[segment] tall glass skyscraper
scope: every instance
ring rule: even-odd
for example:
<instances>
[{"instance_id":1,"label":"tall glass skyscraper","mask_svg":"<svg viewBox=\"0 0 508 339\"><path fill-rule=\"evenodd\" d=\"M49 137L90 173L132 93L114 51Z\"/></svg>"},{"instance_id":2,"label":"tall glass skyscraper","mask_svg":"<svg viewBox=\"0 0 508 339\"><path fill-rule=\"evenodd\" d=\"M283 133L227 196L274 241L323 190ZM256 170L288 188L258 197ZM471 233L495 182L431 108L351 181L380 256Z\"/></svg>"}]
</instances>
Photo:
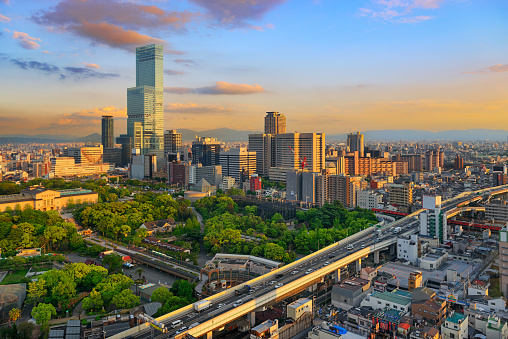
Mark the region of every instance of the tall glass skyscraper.
<instances>
[{"instance_id":1,"label":"tall glass skyscraper","mask_svg":"<svg viewBox=\"0 0 508 339\"><path fill-rule=\"evenodd\" d=\"M162 160L164 155L163 116L163 45L154 44L136 48L136 87L127 89L127 112L128 116L127 125L127 134L132 137L134 147L140 148L141 154L152 154L156 155L158 160Z\"/></svg>"},{"instance_id":2,"label":"tall glass skyscraper","mask_svg":"<svg viewBox=\"0 0 508 339\"><path fill-rule=\"evenodd\" d=\"M114 121L112 116L102 116L102 144L104 148L105 149L110 148L114 148Z\"/></svg>"}]
</instances>

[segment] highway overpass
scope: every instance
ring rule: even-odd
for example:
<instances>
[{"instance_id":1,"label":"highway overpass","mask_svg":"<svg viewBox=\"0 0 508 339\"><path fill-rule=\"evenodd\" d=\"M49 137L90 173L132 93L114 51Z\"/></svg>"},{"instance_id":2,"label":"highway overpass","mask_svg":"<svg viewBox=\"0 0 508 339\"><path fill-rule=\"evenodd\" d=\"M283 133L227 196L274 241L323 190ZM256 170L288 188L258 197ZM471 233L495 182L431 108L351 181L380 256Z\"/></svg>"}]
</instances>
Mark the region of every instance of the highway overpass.
<instances>
[{"instance_id":1,"label":"highway overpass","mask_svg":"<svg viewBox=\"0 0 508 339\"><path fill-rule=\"evenodd\" d=\"M273 304L308 288L312 290L323 280L326 275L334 275L337 282L340 278L340 269L356 261L358 271L361 266L361 260L373 252L375 261L380 251L396 243L398 236L417 233L419 229L419 221L416 217L424 210L419 210L407 216L382 227L380 233L376 226L371 227L267 274L207 298L213 305L211 309L200 314L194 311L193 304L160 317L156 319L168 325L175 320L181 320L186 327L192 324L199 323L195 327L175 336L176 329L171 329L164 337L184 338L185 332L195 337L212 338L213 331L221 329L234 320L247 315L253 325L254 319L254 314ZM504 193L508 189L508 185L472 192L468 192L443 202L442 209L447 212L455 208L459 205L465 205L483 195L491 195ZM143 324L111 337L115 339L130 337L140 339L151 338L150 324ZM253 294L245 296L235 296L235 290L243 289L244 285L248 285L254 290ZM274 285L270 284L271 280L284 285L276 289ZM391 230L395 227L401 227L401 232L396 234ZM234 303L240 299L244 302L240 306L233 307ZM285 276L280 279L275 279L276 275L281 273ZM355 246L352 251L347 250L348 244ZM217 308L218 303L226 303L225 307ZM312 272L306 273L311 268Z\"/></svg>"}]
</instances>

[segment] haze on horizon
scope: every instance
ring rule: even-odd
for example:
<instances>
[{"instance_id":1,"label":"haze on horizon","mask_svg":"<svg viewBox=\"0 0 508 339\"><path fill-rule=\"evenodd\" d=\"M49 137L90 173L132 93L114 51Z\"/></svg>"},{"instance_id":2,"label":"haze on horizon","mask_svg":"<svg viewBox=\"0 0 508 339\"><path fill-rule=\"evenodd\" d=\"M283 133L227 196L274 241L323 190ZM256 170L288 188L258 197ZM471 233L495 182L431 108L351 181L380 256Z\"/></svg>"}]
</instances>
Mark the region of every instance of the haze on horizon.
<instances>
[{"instance_id":1,"label":"haze on horizon","mask_svg":"<svg viewBox=\"0 0 508 339\"><path fill-rule=\"evenodd\" d=\"M359 130L414 129L434 131L478 128L499 129L508 125L508 47L506 43L508 2L500 0L485 1L463 0L254 0L250 1L213 0L119 2L114 0L50 0L38 1L0 0L0 71L3 80L0 84L0 134L60 134L81 136L100 132L100 115L115 115L115 135L126 131L126 88L135 86L135 47L152 43L164 43L165 129L183 128L201 130L225 127L241 130L261 131L265 111L279 111L287 116L288 131L342 133Z\"/></svg>"}]
</instances>

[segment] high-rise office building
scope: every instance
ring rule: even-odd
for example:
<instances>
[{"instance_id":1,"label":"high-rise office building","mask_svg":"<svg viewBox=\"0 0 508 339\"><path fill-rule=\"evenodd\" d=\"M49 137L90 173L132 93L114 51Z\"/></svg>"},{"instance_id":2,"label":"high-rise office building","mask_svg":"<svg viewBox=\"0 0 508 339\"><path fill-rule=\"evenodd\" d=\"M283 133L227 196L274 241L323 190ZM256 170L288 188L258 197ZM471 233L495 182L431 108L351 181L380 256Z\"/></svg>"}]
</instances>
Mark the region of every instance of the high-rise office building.
<instances>
[{"instance_id":1,"label":"high-rise office building","mask_svg":"<svg viewBox=\"0 0 508 339\"><path fill-rule=\"evenodd\" d=\"M270 168L275 166L275 150L273 140L274 135L270 134L249 134L249 142L248 147L249 151L256 152L256 173L262 176L268 176Z\"/></svg>"},{"instance_id":2,"label":"high-rise office building","mask_svg":"<svg viewBox=\"0 0 508 339\"><path fill-rule=\"evenodd\" d=\"M508 297L508 227L506 226L501 230L499 232L499 253L500 285L500 289L504 296L504 297Z\"/></svg>"},{"instance_id":3,"label":"high-rise office building","mask_svg":"<svg viewBox=\"0 0 508 339\"><path fill-rule=\"evenodd\" d=\"M360 157L364 157L364 136L358 132L356 133L350 133L347 138L347 145L349 149L349 152L358 152L359 156Z\"/></svg>"},{"instance_id":4,"label":"high-rise office building","mask_svg":"<svg viewBox=\"0 0 508 339\"><path fill-rule=\"evenodd\" d=\"M214 138L206 137L197 137L195 141L192 142L192 164L201 164L204 166L208 166L219 165L219 155L221 147L220 142Z\"/></svg>"},{"instance_id":5,"label":"high-rise office building","mask_svg":"<svg viewBox=\"0 0 508 339\"><path fill-rule=\"evenodd\" d=\"M222 172L223 176L228 176L234 178L238 182L243 182L249 179L251 175L255 173L256 169L256 153L249 151L245 148L233 148L228 151L224 152L220 152L219 159L220 157L220 164L222 167Z\"/></svg>"},{"instance_id":6,"label":"high-rise office building","mask_svg":"<svg viewBox=\"0 0 508 339\"><path fill-rule=\"evenodd\" d=\"M280 114L279 112L267 112L266 116L265 117L265 134L282 134L286 133L286 118L284 114Z\"/></svg>"},{"instance_id":7,"label":"high-rise office building","mask_svg":"<svg viewBox=\"0 0 508 339\"><path fill-rule=\"evenodd\" d=\"M176 130L166 130L164 133L164 153L166 154L171 153L175 153L179 152L182 146L182 134L177 132Z\"/></svg>"},{"instance_id":8,"label":"high-rise office building","mask_svg":"<svg viewBox=\"0 0 508 339\"><path fill-rule=\"evenodd\" d=\"M108 148L114 148L114 121L112 116L102 116L102 144L105 149Z\"/></svg>"},{"instance_id":9,"label":"high-rise office building","mask_svg":"<svg viewBox=\"0 0 508 339\"><path fill-rule=\"evenodd\" d=\"M133 145L132 143L132 139L131 135L123 134L118 137L117 136L116 142L121 145L121 165L125 167L130 163Z\"/></svg>"},{"instance_id":10,"label":"high-rise office building","mask_svg":"<svg viewBox=\"0 0 508 339\"><path fill-rule=\"evenodd\" d=\"M158 160L163 161L164 150L163 123L163 46L155 44L136 48L136 87L127 89L127 134L133 138L134 148L139 148L142 155L151 154L156 155Z\"/></svg>"}]
</instances>

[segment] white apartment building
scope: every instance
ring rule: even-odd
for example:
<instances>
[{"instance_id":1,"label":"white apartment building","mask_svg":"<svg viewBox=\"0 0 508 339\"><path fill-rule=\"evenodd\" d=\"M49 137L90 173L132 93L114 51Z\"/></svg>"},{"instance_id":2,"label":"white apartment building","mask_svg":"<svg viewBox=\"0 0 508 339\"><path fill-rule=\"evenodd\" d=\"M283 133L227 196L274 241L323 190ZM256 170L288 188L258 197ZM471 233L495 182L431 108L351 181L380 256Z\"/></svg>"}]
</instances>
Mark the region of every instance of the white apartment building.
<instances>
[{"instance_id":1,"label":"white apartment building","mask_svg":"<svg viewBox=\"0 0 508 339\"><path fill-rule=\"evenodd\" d=\"M375 192L371 190L359 190L361 191L357 191L357 195L356 202L358 207L365 209L369 209L380 208L378 207L382 202L383 198L382 194Z\"/></svg>"},{"instance_id":2,"label":"white apartment building","mask_svg":"<svg viewBox=\"0 0 508 339\"><path fill-rule=\"evenodd\" d=\"M409 237L401 237L403 236L397 238L397 259L401 259L409 261L412 265L417 266L418 264L418 235L414 234Z\"/></svg>"}]
</instances>

